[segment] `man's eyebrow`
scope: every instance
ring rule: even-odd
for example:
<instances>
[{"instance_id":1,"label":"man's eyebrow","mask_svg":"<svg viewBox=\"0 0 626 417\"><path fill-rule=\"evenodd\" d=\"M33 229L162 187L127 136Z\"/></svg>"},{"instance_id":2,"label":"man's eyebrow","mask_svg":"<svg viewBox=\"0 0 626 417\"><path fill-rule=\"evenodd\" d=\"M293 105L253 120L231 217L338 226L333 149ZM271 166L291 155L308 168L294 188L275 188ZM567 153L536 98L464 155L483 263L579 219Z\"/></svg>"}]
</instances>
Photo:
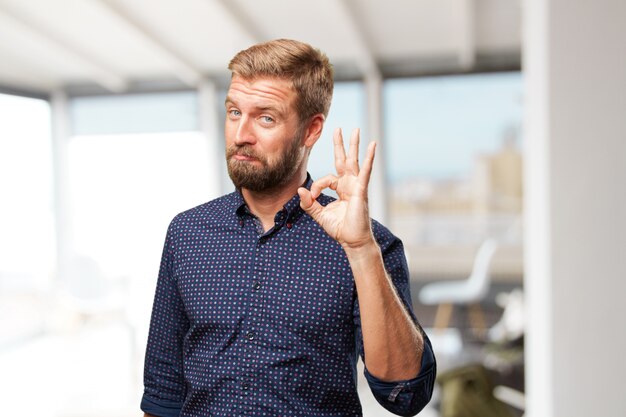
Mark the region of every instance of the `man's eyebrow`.
<instances>
[{"instance_id":1,"label":"man's eyebrow","mask_svg":"<svg viewBox=\"0 0 626 417\"><path fill-rule=\"evenodd\" d=\"M257 107L258 110L263 111L272 111L281 114L285 113L284 112L281 108L281 106L274 105L272 104L262 104ZM237 104L232 98L228 97L227 96L224 103L226 107L227 105L231 104L236 106Z\"/></svg>"},{"instance_id":2,"label":"man's eyebrow","mask_svg":"<svg viewBox=\"0 0 626 417\"><path fill-rule=\"evenodd\" d=\"M281 112L281 110L279 106L271 105L265 105L263 106L259 106L258 109L262 111L270 111Z\"/></svg>"}]
</instances>

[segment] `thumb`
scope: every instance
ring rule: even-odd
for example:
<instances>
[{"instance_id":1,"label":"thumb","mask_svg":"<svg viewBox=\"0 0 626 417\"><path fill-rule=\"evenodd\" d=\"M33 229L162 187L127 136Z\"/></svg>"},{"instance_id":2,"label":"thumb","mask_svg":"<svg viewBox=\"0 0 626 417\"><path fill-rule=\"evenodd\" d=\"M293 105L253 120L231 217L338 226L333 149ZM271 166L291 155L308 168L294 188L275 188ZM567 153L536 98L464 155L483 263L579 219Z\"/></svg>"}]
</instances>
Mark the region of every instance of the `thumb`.
<instances>
[{"instance_id":1,"label":"thumb","mask_svg":"<svg viewBox=\"0 0 626 417\"><path fill-rule=\"evenodd\" d=\"M314 199L311 192L307 189L303 187L298 188L298 192L300 199L300 205L302 209L314 219L317 220L319 217L322 208L321 204Z\"/></svg>"}]
</instances>

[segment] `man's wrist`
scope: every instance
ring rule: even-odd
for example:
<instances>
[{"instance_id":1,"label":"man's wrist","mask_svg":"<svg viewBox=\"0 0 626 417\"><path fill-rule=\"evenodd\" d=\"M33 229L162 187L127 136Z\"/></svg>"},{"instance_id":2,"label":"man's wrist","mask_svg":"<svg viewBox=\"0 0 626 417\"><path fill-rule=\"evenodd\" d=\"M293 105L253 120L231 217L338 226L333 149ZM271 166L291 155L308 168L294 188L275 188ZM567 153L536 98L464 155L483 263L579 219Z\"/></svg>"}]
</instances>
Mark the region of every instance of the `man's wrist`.
<instances>
[{"instance_id":1,"label":"man's wrist","mask_svg":"<svg viewBox=\"0 0 626 417\"><path fill-rule=\"evenodd\" d=\"M350 262L360 262L366 260L372 260L372 258L381 256L380 247L372 235L372 238L358 245L342 245L347 257Z\"/></svg>"}]
</instances>

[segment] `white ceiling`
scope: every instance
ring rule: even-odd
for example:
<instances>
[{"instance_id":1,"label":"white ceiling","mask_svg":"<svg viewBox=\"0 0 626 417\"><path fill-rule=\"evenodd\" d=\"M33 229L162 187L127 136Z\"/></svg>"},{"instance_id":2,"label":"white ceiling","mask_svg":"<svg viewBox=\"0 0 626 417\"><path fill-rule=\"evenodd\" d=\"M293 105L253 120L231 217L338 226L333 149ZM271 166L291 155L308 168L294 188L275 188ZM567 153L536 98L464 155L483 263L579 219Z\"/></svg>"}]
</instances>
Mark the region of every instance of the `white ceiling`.
<instances>
[{"instance_id":1,"label":"white ceiling","mask_svg":"<svg viewBox=\"0 0 626 417\"><path fill-rule=\"evenodd\" d=\"M388 76L428 73L504 69L519 66L521 22L520 0L191 0L0 0L0 87L46 94L56 89L94 86L101 90L113 92L127 91L142 83L164 84L195 87L203 77L225 77L228 60L238 51L256 42L282 37L304 40L325 51L334 64L339 77L357 77L369 74Z\"/></svg>"}]
</instances>

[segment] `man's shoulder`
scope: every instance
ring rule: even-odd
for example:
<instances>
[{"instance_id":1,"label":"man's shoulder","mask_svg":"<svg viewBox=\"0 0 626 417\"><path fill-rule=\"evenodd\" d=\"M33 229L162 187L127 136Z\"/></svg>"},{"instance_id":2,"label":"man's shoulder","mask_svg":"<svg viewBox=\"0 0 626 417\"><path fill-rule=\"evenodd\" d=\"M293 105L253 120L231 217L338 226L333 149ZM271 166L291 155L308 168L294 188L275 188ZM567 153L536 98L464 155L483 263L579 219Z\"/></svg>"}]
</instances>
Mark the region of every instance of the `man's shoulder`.
<instances>
[{"instance_id":1,"label":"man's shoulder","mask_svg":"<svg viewBox=\"0 0 626 417\"><path fill-rule=\"evenodd\" d=\"M214 222L223 222L232 218L238 205L238 201L236 192L232 192L196 206L177 214L172 221L172 226L178 226L185 225L187 226L199 223Z\"/></svg>"},{"instance_id":2,"label":"man's shoulder","mask_svg":"<svg viewBox=\"0 0 626 417\"><path fill-rule=\"evenodd\" d=\"M395 235L385 226L376 220L372 218L372 229L374 236L376 240L383 250L395 244L401 243L400 239Z\"/></svg>"}]
</instances>

